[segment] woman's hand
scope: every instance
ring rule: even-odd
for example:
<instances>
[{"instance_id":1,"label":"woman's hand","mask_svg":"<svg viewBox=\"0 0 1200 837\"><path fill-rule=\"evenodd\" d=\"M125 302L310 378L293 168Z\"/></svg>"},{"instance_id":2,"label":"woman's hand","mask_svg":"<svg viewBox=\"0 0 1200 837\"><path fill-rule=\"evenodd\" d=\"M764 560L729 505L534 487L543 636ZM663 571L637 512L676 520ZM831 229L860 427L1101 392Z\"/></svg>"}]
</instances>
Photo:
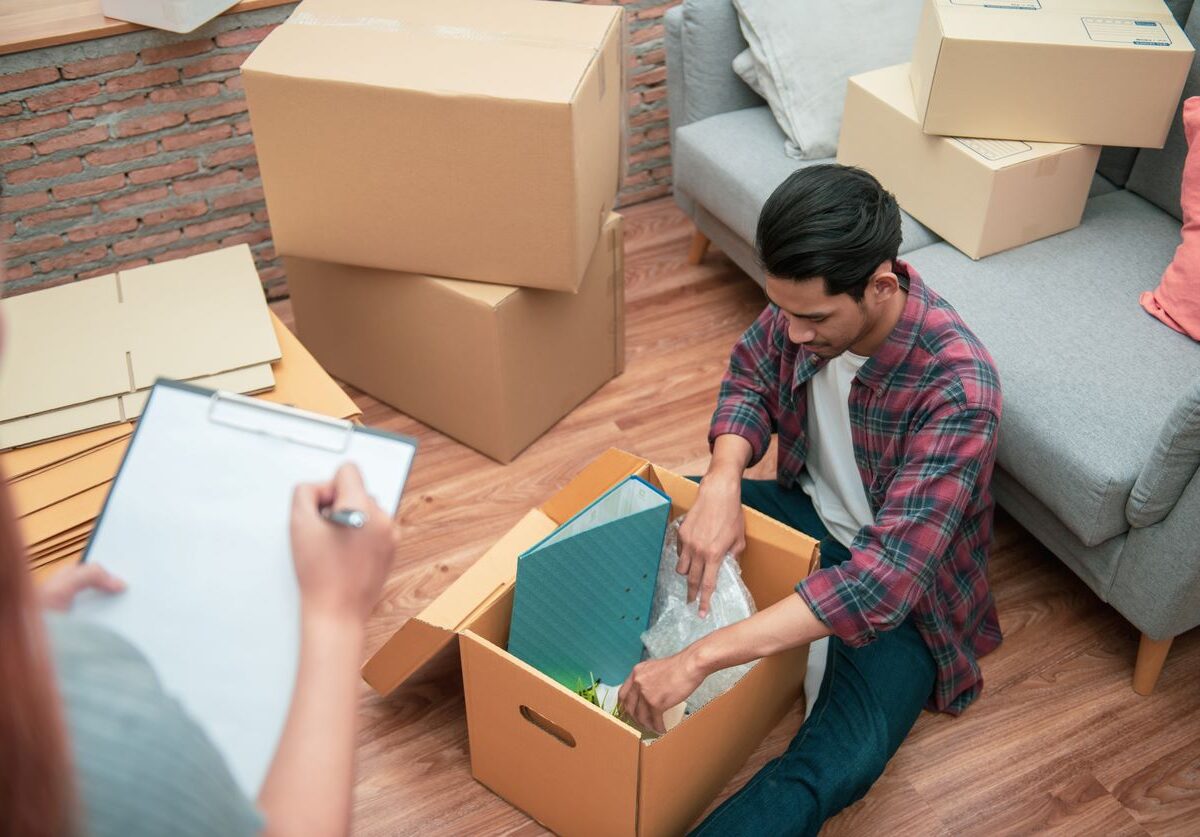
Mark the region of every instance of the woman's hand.
<instances>
[{"instance_id":1,"label":"woman's hand","mask_svg":"<svg viewBox=\"0 0 1200 837\"><path fill-rule=\"evenodd\" d=\"M363 623L374 608L393 560L398 537L391 517L370 498L366 491L358 467L348 463L342 465L330 483L298 485L294 492L290 526L292 552L301 594L302 611L305 615L333 617ZM357 510L366 514L366 524L359 529L337 525L324 519L321 513L324 508Z\"/></svg>"},{"instance_id":2,"label":"woman's hand","mask_svg":"<svg viewBox=\"0 0 1200 837\"><path fill-rule=\"evenodd\" d=\"M98 564L90 563L81 563L60 570L39 585L37 591L40 604L47 609L65 612L69 610L75 598L81 591L91 589L110 594L116 594L124 591L126 587L125 583Z\"/></svg>"}]
</instances>

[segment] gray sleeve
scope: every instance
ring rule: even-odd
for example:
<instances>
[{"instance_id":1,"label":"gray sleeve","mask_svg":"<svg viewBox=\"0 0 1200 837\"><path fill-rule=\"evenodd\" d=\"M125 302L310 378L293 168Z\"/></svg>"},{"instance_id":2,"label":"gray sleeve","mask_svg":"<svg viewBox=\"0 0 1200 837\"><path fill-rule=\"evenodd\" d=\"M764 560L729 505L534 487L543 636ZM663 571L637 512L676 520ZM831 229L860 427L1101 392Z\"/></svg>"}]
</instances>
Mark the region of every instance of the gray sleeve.
<instances>
[{"instance_id":1,"label":"gray sleeve","mask_svg":"<svg viewBox=\"0 0 1200 837\"><path fill-rule=\"evenodd\" d=\"M129 644L106 629L67 617L47 618L70 740L84 833L94 837L137 837L141 835L249 835L261 832L264 821L252 803L237 786L225 762L207 736L177 701L166 694L145 658Z\"/></svg>"}]
</instances>

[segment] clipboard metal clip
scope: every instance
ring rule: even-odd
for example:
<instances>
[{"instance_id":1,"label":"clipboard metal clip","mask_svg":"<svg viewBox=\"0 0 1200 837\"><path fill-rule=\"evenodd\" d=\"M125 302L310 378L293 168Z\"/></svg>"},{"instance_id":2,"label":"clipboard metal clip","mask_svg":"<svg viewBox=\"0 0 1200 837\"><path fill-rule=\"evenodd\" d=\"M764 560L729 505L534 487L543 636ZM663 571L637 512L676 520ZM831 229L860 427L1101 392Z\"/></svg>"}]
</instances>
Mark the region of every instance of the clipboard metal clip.
<instances>
[{"instance_id":1,"label":"clipboard metal clip","mask_svg":"<svg viewBox=\"0 0 1200 837\"><path fill-rule=\"evenodd\" d=\"M215 391L210 398L208 418L211 422L247 432L255 433L337 453L345 453L349 448L353 433L353 424L345 420L319 416L287 406L263 401L234 393Z\"/></svg>"}]
</instances>

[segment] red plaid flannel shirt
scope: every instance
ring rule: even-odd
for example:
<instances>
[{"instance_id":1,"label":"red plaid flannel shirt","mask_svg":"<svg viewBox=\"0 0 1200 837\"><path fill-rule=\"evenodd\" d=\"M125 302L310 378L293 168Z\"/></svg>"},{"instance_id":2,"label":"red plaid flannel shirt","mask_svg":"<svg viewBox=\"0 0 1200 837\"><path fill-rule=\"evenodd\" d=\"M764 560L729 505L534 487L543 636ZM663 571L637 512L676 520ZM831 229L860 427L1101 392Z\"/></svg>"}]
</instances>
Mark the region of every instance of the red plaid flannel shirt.
<instances>
[{"instance_id":1,"label":"red plaid flannel shirt","mask_svg":"<svg viewBox=\"0 0 1200 837\"><path fill-rule=\"evenodd\" d=\"M850 547L851 559L836 567L822 569L797 585L797 590L820 620L852 647L867 643L912 615L937 665L937 679L929 707L957 714L973 701L983 685L977 659L1001 643L1000 627L985 570L994 514L990 488L1001 409L1000 381L989 353L949 305L924 285L915 270L897 259L894 269L909 291L903 314L884 344L862 366L850 388L849 409L855 458L875 520L860 530ZM746 437L753 449L752 465L766 453L772 433L779 433L777 481L790 488L806 462L806 383L825 362L788 339L786 314L771 304L746 331L732 353L710 429L710 444L723 433Z\"/></svg>"}]
</instances>

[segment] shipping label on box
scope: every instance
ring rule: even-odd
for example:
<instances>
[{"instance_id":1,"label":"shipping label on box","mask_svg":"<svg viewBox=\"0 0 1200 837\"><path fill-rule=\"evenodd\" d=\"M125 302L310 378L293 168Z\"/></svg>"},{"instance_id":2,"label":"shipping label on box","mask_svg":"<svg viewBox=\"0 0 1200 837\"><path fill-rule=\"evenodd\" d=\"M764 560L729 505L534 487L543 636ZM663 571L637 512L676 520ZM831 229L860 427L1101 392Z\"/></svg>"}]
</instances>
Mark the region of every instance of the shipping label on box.
<instances>
[{"instance_id":1,"label":"shipping label on box","mask_svg":"<svg viewBox=\"0 0 1200 837\"><path fill-rule=\"evenodd\" d=\"M502 462L507 463L589 395L624 369L623 237L621 216L612 213L606 220L577 294L412 275L285 257L293 308L301 338L330 373L434 428Z\"/></svg>"},{"instance_id":2,"label":"shipping label on box","mask_svg":"<svg viewBox=\"0 0 1200 837\"><path fill-rule=\"evenodd\" d=\"M406 623L363 667L364 679L380 693L389 693L415 674L440 651L457 644L460 649L473 774L481 782L558 834L669 835L683 833L702 813L767 734L801 696L808 648L801 647L762 660L732 688L655 740L645 742L636 731L506 651L518 557L619 482L637 475L670 496L672 518L686 512L695 502L698 484L631 454L611 449L584 469L572 482L520 521L426 609ZM753 510L745 509L746 547L741 559L743 578L760 610L794 594L795 584L819 567L817 541Z\"/></svg>"},{"instance_id":3,"label":"shipping label on box","mask_svg":"<svg viewBox=\"0 0 1200 837\"><path fill-rule=\"evenodd\" d=\"M977 2L973 0L926 0L913 53L911 82L918 118L926 134L1157 148L1163 146L1193 59L1193 47L1163 0L1026 0Z\"/></svg>"},{"instance_id":4,"label":"shipping label on box","mask_svg":"<svg viewBox=\"0 0 1200 837\"><path fill-rule=\"evenodd\" d=\"M897 199L903 209L967 255L976 259L1075 227L1080 222L1100 152L1098 146L932 136L922 132L911 97L908 65L897 65L852 77L848 84L837 158L839 162L869 170Z\"/></svg>"},{"instance_id":5,"label":"shipping label on box","mask_svg":"<svg viewBox=\"0 0 1200 837\"><path fill-rule=\"evenodd\" d=\"M262 42L242 67L276 249L283 255L474 281L576 291L619 186L623 145L623 20L621 7L554 2L475 0L399 3L388 0L307 0Z\"/></svg>"}]
</instances>

